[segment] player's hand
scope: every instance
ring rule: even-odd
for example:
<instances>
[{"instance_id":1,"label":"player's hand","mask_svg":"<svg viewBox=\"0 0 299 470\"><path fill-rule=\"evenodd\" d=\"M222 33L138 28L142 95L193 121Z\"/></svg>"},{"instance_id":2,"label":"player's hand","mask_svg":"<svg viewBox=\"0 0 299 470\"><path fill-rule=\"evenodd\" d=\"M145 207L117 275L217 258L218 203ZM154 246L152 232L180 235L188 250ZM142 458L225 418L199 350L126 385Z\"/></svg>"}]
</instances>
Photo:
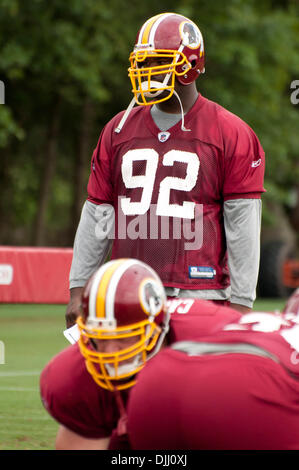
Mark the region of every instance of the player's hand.
<instances>
[{"instance_id":1,"label":"player's hand","mask_svg":"<svg viewBox=\"0 0 299 470\"><path fill-rule=\"evenodd\" d=\"M252 309L243 305L232 303L230 303L230 307L240 312L240 313L244 314L252 312Z\"/></svg>"},{"instance_id":2,"label":"player's hand","mask_svg":"<svg viewBox=\"0 0 299 470\"><path fill-rule=\"evenodd\" d=\"M77 288L70 289L70 300L67 306L65 317L66 319L66 327L69 328L75 324L76 322L77 317L80 315L81 311L81 296L83 289L83 287L75 287Z\"/></svg>"}]
</instances>

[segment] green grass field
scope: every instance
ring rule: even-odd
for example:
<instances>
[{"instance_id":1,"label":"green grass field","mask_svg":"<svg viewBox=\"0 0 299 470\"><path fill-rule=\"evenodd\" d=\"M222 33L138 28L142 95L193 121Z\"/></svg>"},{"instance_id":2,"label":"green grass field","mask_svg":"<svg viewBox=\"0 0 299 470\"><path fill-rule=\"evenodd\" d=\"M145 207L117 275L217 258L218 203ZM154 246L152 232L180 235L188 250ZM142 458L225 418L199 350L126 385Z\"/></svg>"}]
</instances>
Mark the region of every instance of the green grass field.
<instances>
[{"instance_id":1,"label":"green grass field","mask_svg":"<svg viewBox=\"0 0 299 470\"><path fill-rule=\"evenodd\" d=\"M5 364L0 365L0 449L53 449L57 425L45 411L41 403L39 392L39 376L42 369L51 357L69 344L62 334L65 324L64 315L66 306L60 305L25 305L21 304L11 305L1 304L0 309L0 340L4 342L5 348Z\"/></svg>"},{"instance_id":2,"label":"green grass field","mask_svg":"<svg viewBox=\"0 0 299 470\"><path fill-rule=\"evenodd\" d=\"M46 363L57 353L69 344L62 333L65 328L65 322L64 318L65 310L65 305L43 305L1 304L0 309L0 339L5 345L5 364L0 364L0 450L41 450L54 449L54 442L58 424L46 413L41 402L39 392L39 375ZM281 310L285 303L285 300L260 300L255 303L254 310L262 310L266 311Z\"/></svg>"}]
</instances>

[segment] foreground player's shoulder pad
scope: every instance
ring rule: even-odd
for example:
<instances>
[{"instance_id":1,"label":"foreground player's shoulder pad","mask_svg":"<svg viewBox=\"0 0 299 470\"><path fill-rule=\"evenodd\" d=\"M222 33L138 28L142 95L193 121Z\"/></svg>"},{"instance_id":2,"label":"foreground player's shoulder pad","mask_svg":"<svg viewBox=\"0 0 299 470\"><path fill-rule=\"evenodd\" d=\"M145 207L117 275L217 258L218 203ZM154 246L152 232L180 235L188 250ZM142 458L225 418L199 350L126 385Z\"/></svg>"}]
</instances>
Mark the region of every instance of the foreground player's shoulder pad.
<instances>
[{"instance_id":1,"label":"foreground player's shoulder pad","mask_svg":"<svg viewBox=\"0 0 299 470\"><path fill-rule=\"evenodd\" d=\"M171 342L185 340L194 340L206 335L221 331L225 325L233 322L237 322L241 316L241 314L232 308L220 305L213 302L199 299L175 299L168 302L168 308L171 315L170 324L169 338Z\"/></svg>"},{"instance_id":2,"label":"foreground player's shoulder pad","mask_svg":"<svg viewBox=\"0 0 299 470\"><path fill-rule=\"evenodd\" d=\"M105 395L106 391L100 388L94 381L86 369L84 360L81 355L77 344L70 346L58 354L49 362L41 373L40 382L40 391L43 404L50 415L58 422L74 432L86 437L95 438L105 437L110 434L111 430L109 425L105 421L105 414L101 411L104 409ZM113 428L112 422L110 427Z\"/></svg>"}]
</instances>

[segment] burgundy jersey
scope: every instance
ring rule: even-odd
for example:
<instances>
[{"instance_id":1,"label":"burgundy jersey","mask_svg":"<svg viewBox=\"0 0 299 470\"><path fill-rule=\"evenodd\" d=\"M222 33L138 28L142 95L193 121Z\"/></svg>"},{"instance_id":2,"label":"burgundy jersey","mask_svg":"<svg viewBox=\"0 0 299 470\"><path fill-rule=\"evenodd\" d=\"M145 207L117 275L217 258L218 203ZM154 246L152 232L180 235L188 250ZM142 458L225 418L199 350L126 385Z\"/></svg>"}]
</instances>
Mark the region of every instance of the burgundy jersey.
<instances>
[{"instance_id":1,"label":"burgundy jersey","mask_svg":"<svg viewBox=\"0 0 299 470\"><path fill-rule=\"evenodd\" d=\"M128 435L132 449L145 450L189 450L299 450L299 383L291 377L281 365L269 358L251 354L211 354L192 356L167 347L151 360L140 373L136 384L130 394L127 410L127 423Z\"/></svg>"},{"instance_id":2,"label":"burgundy jersey","mask_svg":"<svg viewBox=\"0 0 299 470\"><path fill-rule=\"evenodd\" d=\"M232 320L234 314L231 308L221 309L218 312L217 309L205 307L202 311L202 305L195 301L190 308L189 314L192 315L196 311L200 311L197 326L197 340L201 342L216 343L223 343L232 345L242 343L253 345L265 351L290 374L299 380L299 318L297 314L286 312L286 313L254 312L243 314L236 311L234 320ZM170 333L171 343L185 340L179 335L187 336L188 322L182 321L182 316L178 315L178 310L182 309L182 304L177 300L172 300L170 306L171 311L175 308L175 301L179 306L173 311L177 314L173 316L173 326L177 326ZM193 302L189 298L185 302ZM181 321L181 328L178 326Z\"/></svg>"},{"instance_id":3,"label":"burgundy jersey","mask_svg":"<svg viewBox=\"0 0 299 470\"><path fill-rule=\"evenodd\" d=\"M116 397L113 393L102 388L96 384L92 377L87 371L84 359L80 352L77 343L67 348L54 357L46 366L41 374L40 383L40 389L42 401L49 414L59 423L76 433L87 438L100 438L112 435L110 448L125 448L123 431L119 431L118 426L120 415ZM169 302L169 308L171 313L170 328L168 335L169 341L175 341L187 339L195 339L210 331L214 331L213 321L217 312L219 316L218 326L228 322L237 321L239 317L239 313L227 307L223 307L204 300L183 299L179 301L175 300ZM129 391L123 390L121 394L125 407L126 405ZM206 319L201 322L201 317Z\"/></svg>"},{"instance_id":4,"label":"burgundy jersey","mask_svg":"<svg viewBox=\"0 0 299 470\"><path fill-rule=\"evenodd\" d=\"M78 344L74 344L61 352L50 361L41 373L40 382L40 388L42 401L46 409L53 418L58 422L74 432L87 438L98 438L110 436L112 430L116 427L119 417L119 413L115 398L113 393L107 393L96 384L92 377L88 372L85 365L85 361L79 350ZM124 390L123 396L126 400L126 394Z\"/></svg>"},{"instance_id":5,"label":"burgundy jersey","mask_svg":"<svg viewBox=\"0 0 299 470\"><path fill-rule=\"evenodd\" d=\"M199 330L206 331L196 344L204 349L197 353L192 343L176 343L160 352L149 362L139 374L137 383L131 392L128 404L128 431L132 449L156 449L251 450L299 450L299 332L298 317L292 314L266 313L255 312L239 316L239 320L231 322L226 312L219 310L212 313L213 321L206 313L199 317ZM195 302L189 311L203 307L200 303ZM246 348L242 351L234 348L240 345Z\"/></svg>"},{"instance_id":6,"label":"burgundy jersey","mask_svg":"<svg viewBox=\"0 0 299 470\"><path fill-rule=\"evenodd\" d=\"M92 158L91 171L88 187L89 200L95 204L108 203L114 206L116 220L112 258L131 257L146 262L157 271L165 286L192 289L223 289L229 285L229 276L223 218L223 202L230 199L243 198L259 198L263 191L264 165L264 152L254 132L245 122L219 105L199 95L195 104L186 115L185 126L190 131L182 131L180 122L162 133L151 118L150 107L137 107L132 110L121 132L114 132L123 114L118 114L104 128Z\"/></svg>"}]
</instances>

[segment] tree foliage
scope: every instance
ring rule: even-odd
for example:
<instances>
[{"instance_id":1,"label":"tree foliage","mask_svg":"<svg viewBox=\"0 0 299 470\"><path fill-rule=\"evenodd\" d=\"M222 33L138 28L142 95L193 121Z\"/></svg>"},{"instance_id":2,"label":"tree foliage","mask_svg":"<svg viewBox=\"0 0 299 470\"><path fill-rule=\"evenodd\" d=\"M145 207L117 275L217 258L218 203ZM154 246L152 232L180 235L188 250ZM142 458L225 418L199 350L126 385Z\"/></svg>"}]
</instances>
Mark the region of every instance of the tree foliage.
<instances>
[{"instance_id":1,"label":"tree foliage","mask_svg":"<svg viewBox=\"0 0 299 470\"><path fill-rule=\"evenodd\" d=\"M68 246L72 244L81 206L86 196L86 186L91 155L103 126L115 113L125 108L131 99L130 83L127 76L128 60L138 29L147 18L163 11L175 11L191 18L198 24L204 36L206 53L206 74L198 79L198 89L205 96L216 101L238 115L252 126L258 135L265 150L267 158L265 202L276 202L285 206L290 205L290 189L295 187L299 178L298 159L298 107L291 104L290 97L292 80L299 79L299 7L296 1L245 0L210 1L204 0L199 4L195 0L139 2L132 0L129 5L121 0L75 0L47 2L43 0L0 0L0 78L5 84L5 105L0 105L0 181L1 189L0 212L0 244L36 244ZM271 211L264 210L265 223L271 219Z\"/></svg>"}]
</instances>

